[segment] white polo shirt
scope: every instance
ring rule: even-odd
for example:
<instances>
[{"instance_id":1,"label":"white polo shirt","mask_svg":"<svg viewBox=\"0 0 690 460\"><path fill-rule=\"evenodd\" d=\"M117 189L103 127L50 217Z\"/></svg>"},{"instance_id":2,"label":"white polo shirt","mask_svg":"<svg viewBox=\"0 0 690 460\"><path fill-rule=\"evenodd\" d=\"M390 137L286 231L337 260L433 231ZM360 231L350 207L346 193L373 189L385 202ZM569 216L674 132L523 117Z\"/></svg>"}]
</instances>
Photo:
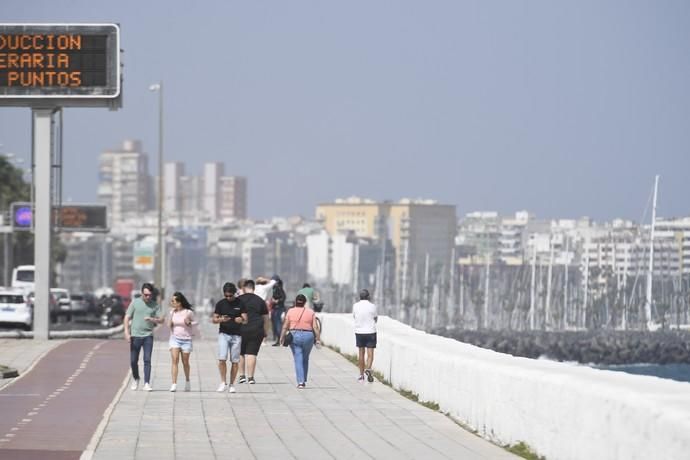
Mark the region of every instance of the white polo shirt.
<instances>
[{"instance_id":1,"label":"white polo shirt","mask_svg":"<svg viewBox=\"0 0 690 460\"><path fill-rule=\"evenodd\" d=\"M354 331L357 334L370 334L376 332L376 326L377 310L376 305L367 300L360 300L353 305Z\"/></svg>"}]
</instances>

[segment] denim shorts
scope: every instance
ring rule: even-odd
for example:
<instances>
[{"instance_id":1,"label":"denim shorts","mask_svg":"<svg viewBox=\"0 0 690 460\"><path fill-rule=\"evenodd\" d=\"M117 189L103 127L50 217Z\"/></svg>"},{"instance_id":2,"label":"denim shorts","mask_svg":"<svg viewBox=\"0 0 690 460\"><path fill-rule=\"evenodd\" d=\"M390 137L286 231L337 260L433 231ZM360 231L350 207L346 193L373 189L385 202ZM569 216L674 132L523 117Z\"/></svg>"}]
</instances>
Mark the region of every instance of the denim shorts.
<instances>
[{"instance_id":1,"label":"denim shorts","mask_svg":"<svg viewBox=\"0 0 690 460\"><path fill-rule=\"evenodd\" d=\"M183 353L190 353L192 350L192 339L182 339L178 338L171 334L169 341L169 348L180 348Z\"/></svg>"},{"instance_id":2,"label":"denim shorts","mask_svg":"<svg viewBox=\"0 0 690 460\"><path fill-rule=\"evenodd\" d=\"M229 335L221 332L218 336L218 359L224 361L228 359L228 353L229 353L231 363L238 363L240 359L240 352L242 339L240 335Z\"/></svg>"}]
</instances>

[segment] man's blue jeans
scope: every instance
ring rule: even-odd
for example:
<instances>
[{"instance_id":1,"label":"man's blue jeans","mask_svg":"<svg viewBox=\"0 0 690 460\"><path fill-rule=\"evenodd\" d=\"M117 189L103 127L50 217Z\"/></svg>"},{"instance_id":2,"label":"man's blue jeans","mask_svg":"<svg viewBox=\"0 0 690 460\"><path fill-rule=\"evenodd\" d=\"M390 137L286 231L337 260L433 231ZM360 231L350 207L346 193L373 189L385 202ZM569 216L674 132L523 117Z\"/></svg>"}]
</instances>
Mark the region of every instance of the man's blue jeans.
<instances>
[{"instance_id":1,"label":"man's blue jeans","mask_svg":"<svg viewBox=\"0 0 690 460\"><path fill-rule=\"evenodd\" d=\"M145 383L150 383L151 367L151 358L154 340L152 335L148 336L142 337L131 337L130 350L130 357L132 376L134 380L140 380L138 364L141 349L143 346L144 352L144 365Z\"/></svg>"},{"instance_id":2,"label":"man's blue jeans","mask_svg":"<svg viewBox=\"0 0 690 460\"><path fill-rule=\"evenodd\" d=\"M309 356L314 344L314 333L311 331L301 331L293 330L292 333L293 337L293 341L290 347L293 353L295 368L297 383L306 383L308 375L309 360Z\"/></svg>"}]
</instances>

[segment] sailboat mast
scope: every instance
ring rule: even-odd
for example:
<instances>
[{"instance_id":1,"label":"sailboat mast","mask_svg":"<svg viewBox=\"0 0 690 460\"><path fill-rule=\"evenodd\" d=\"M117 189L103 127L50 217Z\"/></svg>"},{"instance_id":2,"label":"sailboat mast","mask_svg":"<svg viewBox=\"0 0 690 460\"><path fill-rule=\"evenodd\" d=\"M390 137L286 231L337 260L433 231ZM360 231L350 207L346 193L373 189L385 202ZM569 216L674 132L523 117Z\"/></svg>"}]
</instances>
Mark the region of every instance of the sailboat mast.
<instances>
[{"instance_id":1,"label":"sailboat mast","mask_svg":"<svg viewBox=\"0 0 690 460\"><path fill-rule=\"evenodd\" d=\"M655 226L656 216L657 198L659 175L655 175L655 180L653 198L652 216L649 249L649 263L647 277L645 312L647 321L647 329L649 330L653 328L653 323L651 307L652 303L652 293L653 271L654 245Z\"/></svg>"}]
</instances>

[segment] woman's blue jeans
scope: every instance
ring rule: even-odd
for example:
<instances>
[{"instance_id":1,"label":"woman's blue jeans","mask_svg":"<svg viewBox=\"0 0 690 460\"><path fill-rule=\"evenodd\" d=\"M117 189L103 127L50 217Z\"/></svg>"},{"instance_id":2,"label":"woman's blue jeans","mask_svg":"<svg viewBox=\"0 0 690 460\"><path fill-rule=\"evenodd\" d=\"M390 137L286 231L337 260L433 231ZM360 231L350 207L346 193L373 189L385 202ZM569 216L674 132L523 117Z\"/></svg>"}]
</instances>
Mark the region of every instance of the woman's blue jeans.
<instances>
[{"instance_id":1,"label":"woman's blue jeans","mask_svg":"<svg viewBox=\"0 0 690 460\"><path fill-rule=\"evenodd\" d=\"M311 331L301 331L293 330L292 333L293 337L293 341L290 347L293 353L297 384L306 383L308 375L309 357L311 351L314 345L314 333Z\"/></svg>"},{"instance_id":2,"label":"woman's blue jeans","mask_svg":"<svg viewBox=\"0 0 690 460\"><path fill-rule=\"evenodd\" d=\"M140 380L138 364L141 349L143 346L144 352L144 365L145 383L150 383L151 367L151 358L154 341L153 336L140 337L131 337L130 350L130 357L132 376L134 380Z\"/></svg>"}]
</instances>

